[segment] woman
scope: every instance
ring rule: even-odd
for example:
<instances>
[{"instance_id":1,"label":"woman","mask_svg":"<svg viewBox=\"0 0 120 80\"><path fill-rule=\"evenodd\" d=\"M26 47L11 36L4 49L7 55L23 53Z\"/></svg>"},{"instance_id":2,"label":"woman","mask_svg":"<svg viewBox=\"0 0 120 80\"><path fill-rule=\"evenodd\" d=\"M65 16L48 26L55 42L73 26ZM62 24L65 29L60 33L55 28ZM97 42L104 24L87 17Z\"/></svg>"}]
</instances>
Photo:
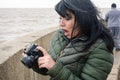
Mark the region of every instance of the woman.
<instances>
[{"instance_id":1,"label":"woman","mask_svg":"<svg viewBox=\"0 0 120 80\"><path fill-rule=\"evenodd\" d=\"M38 67L34 67L33 70L39 73L45 74L43 70L42 72L40 69L45 68L48 70L47 73L51 78L50 80L106 80L110 72L113 65L113 53L112 55L113 48L114 43L112 38L110 35L108 30L106 29L105 28L102 23L99 22L98 17L98 13L96 9L90 0L61 0L55 7L55 9L60 16L60 20L59 25L60 23L60 29L56 31L53 38L52 39L50 47L48 51L41 47L36 47L42 52L44 56L43 57L39 57L38 62Z\"/></svg>"}]
</instances>

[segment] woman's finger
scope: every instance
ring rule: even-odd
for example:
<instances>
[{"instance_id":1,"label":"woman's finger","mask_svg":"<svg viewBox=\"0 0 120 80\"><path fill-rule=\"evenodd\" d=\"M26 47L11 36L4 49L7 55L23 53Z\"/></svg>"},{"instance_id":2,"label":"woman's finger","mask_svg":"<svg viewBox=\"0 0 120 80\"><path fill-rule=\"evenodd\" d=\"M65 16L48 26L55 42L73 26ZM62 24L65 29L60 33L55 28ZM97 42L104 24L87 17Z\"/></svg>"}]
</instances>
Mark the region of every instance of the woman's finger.
<instances>
[{"instance_id":1,"label":"woman's finger","mask_svg":"<svg viewBox=\"0 0 120 80\"><path fill-rule=\"evenodd\" d=\"M44 48L43 48L39 46L36 48L41 51L42 51L42 52L44 56L49 54L47 52Z\"/></svg>"}]
</instances>

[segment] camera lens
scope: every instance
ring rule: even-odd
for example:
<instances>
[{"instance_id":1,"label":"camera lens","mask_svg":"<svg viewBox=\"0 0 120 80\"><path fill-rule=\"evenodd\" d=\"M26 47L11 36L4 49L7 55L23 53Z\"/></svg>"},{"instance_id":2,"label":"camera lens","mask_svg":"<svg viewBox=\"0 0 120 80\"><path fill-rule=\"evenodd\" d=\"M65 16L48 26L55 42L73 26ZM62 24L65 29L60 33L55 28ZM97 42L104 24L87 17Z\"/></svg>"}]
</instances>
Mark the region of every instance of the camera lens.
<instances>
[{"instance_id":1,"label":"camera lens","mask_svg":"<svg viewBox=\"0 0 120 80\"><path fill-rule=\"evenodd\" d=\"M28 57L23 57L21 61L26 67L31 68L32 68L34 61L33 57L34 58L33 56L26 56Z\"/></svg>"}]
</instances>

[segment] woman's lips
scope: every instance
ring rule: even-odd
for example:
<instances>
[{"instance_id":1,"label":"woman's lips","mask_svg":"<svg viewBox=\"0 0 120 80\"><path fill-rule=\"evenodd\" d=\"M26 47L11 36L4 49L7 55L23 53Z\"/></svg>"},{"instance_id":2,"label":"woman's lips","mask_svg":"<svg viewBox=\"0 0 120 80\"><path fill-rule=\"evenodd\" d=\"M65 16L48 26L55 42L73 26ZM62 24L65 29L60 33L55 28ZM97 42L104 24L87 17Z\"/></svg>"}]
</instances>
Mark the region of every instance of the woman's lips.
<instances>
[{"instance_id":1,"label":"woman's lips","mask_svg":"<svg viewBox=\"0 0 120 80\"><path fill-rule=\"evenodd\" d=\"M67 30L63 30L65 32L69 32Z\"/></svg>"},{"instance_id":2,"label":"woman's lips","mask_svg":"<svg viewBox=\"0 0 120 80\"><path fill-rule=\"evenodd\" d=\"M68 30L63 29L64 35L67 36L68 34Z\"/></svg>"}]
</instances>

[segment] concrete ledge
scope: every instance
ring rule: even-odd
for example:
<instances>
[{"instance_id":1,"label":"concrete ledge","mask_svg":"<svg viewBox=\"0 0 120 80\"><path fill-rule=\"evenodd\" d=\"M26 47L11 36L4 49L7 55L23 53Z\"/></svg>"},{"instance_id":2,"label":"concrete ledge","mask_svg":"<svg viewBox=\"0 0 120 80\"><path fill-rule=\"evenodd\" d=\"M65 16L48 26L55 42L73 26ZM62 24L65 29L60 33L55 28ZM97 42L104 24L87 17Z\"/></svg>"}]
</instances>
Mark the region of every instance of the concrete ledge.
<instances>
[{"instance_id":1,"label":"concrete ledge","mask_svg":"<svg viewBox=\"0 0 120 80\"><path fill-rule=\"evenodd\" d=\"M36 43L44 47L44 48L48 48L47 47L49 44L49 42L54 32L57 28L58 27L50 27L52 28L48 28L44 30L32 33L28 35L24 36L12 41L5 43L1 44L0 47L0 54L1 52L0 57L0 80L39 80L37 79L42 80L48 80L48 77L40 76L42 75L37 74L31 70L26 68L21 62L21 60L20 62L22 55L21 57L21 53L23 53L23 51L21 49L28 44L32 42Z\"/></svg>"}]
</instances>

